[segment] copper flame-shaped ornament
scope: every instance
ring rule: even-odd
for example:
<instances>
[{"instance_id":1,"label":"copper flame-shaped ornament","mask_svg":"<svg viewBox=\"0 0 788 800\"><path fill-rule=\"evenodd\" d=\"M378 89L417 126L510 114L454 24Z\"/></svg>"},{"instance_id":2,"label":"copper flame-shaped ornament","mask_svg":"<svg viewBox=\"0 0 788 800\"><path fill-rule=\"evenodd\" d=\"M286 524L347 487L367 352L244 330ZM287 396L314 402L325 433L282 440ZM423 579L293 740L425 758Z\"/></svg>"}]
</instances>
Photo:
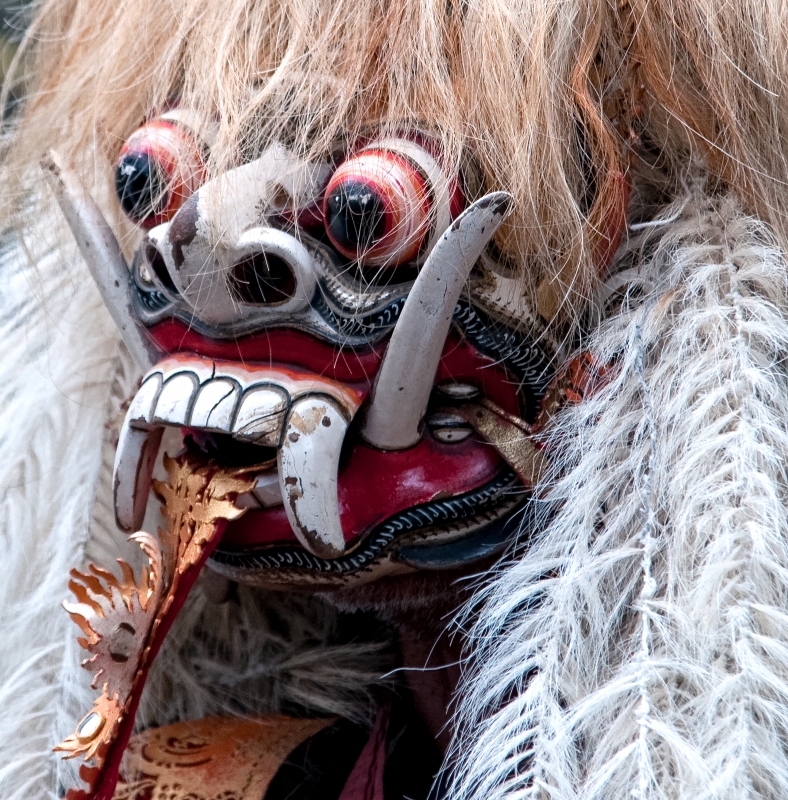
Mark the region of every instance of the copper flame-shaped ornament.
<instances>
[{"instance_id":1,"label":"copper flame-shaped ornament","mask_svg":"<svg viewBox=\"0 0 788 800\"><path fill-rule=\"evenodd\" d=\"M55 748L71 758L82 756L86 762L79 771L89 788L69 791L67 800L111 800L117 780L120 760L131 733L139 699L151 663L203 565L218 542L225 523L245 513L234 504L238 496L252 489L254 482L245 471L195 463L186 455L175 458L163 458L169 481L154 483L154 491L162 502L168 528L159 530L159 540L142 531L130 535L149 559L138 582L128 562L118 559L123 578L91 564L86 572L72 571L69 587L77 600L63 605L85 635L77 640L90 655L82 665L94 674L92 686L102 692L72 734Z\"/></svg>"}]
</instances>

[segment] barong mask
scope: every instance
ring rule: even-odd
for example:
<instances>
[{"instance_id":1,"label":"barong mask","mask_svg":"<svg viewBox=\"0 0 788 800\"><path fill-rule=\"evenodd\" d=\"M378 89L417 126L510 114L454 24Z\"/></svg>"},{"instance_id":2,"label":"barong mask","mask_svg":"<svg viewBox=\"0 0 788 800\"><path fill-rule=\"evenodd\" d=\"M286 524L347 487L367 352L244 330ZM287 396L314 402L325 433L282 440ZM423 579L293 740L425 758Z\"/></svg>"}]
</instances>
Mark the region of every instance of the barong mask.
<instances>
[{"instance_id":1,"label":"barong mask","mask_svg":"<svg viewBox=\"0 0 788 800\"><path fill-rule=\"evenodd\" d=\"M209 564L227 577L269 587L346 585L415 570L456 568L499 552L518 525L542 456L530 438L551 373L556 348L492 240L511 206L506 192L483 193L471 163L456 171L446 168L435 140L410 126L383 137L374 130L339 145L320 162L303 162L277 142L256 158L204 183L203 148L190 130L188 112L176 110L143 126L123 145L114 179L123 211L148 230L129 271L106 223L72 174L52 165L57 196L127 343L145 375L127 413L117 452L114 482L115 518L128 533L141 527L163 430L178 427L192 459L245 469L255 486L237 500L247 513L229 525Z\"/></svg>"},{"instance_id":2,"label":"barong mask","mask_svg":"<svg viewBox=\"0 0 788 800\"><path fill-rule=\"evenodd\" d=\"M144 374L119 434L113 481L116 522L141 548L149 561L138 578L122 559L122 580L99 566L71 573L75 602L64 605L81 629L99 698L59 749L87 761L80 772L89 788L69 793L70 800L110 800L150 665L204 565L229 578L268 588L336 589L423 570L456 570L498 555L520 527L544 457L535 437L557 405L583 390L588 365L576 361L553 377L557 349L543 321L527 305L520 282L492 241L513 205L506 191L484 192L471 162L450 170L435 139L409 125L386 135L372 129L313 161L302 160L281 143L273 143L259 156L206 181L204 159L208 143L197 141L189 112L177 109L142 126L122 147L113 176L120 205L133 222L147 229L129 268L111 228L78 178L52 153L46 165L57 200L129 350ZM622 178L619 197L597 260L604 267L623 229L626 194ZM168 481L151 480L166 428L180 429L184 448L174 457L163 456ZM140 530L152 489L162 503L166 525L156 538Z\"/></svg>"}]
</instances>

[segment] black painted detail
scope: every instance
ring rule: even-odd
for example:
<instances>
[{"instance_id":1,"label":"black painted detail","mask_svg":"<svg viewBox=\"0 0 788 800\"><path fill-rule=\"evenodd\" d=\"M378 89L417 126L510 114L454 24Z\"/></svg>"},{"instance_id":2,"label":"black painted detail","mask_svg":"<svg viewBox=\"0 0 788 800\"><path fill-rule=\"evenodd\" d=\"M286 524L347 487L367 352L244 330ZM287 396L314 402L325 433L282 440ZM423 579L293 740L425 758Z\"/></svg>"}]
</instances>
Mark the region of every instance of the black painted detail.
<instances>
[{"instance_id":1,"label":"black painted detail","mask_svg":"<svg viewBox=\"0 0 788 800\"><path fill-rule=\"evenodd\" d=\"M157 290L145 291L138 284L134 283L135 294L135 298L144 309L151 313L159 312L173 303L161 292Z\"/></svg>"},{"instance_id":2,"label":"black painted detail","mask_svg":"<svg viewBox=\"0 0 788 800\"><path fill-rule=\"evenodd\" d=\"M526 514L516 513L510 516L501 524L493 525L455 541L444 543L428 543L403 546L398 553L398 559L420 570L440 570L457 569L463 566L497 554L524 529L530 531L526 522Z\"/></svg>"},{"instance_id":3,"label":"black painted detail","mask_svg":"<svg viewBox=\"0 0 788 800\"><path fill-rule=\"evenodd\" d=\"M312 308L333 328L339 333L348 336L368 335L372 336L395 326L407 298L401 297L372 314L364 316L341 316L331 309L320 292L317 292L312 302Z\"/></svg>"},{"instance_id":4,"label":"black painted detail","mask_svg":"<svg viewBox=\"0 0 788 800\"><path fill-rule=\"evenodd\" d=\"M162 255L156 247L152 244L148 244L146 248L145 256L150 269L156 276L162 285L173 294L177 296L178 292L167 268Z\"/></svg>"},{"instance_id":5,"label":"black painted detail","mask_svg":"<svg viewBox=\"0 0 788 800\"><path fill-rule=\"evenodd\" d=\"M297 569L320 573L346 574L367 566L389 551L400 537L446 524L489 520L492 525L499 522L500 508L513 505L512 496L520 494L524 502L528 496L514 472L507 468L497 477L484 486L454 498L435 501L409 509L394 515L375 529L357 550L348 555L333 559L325 559L315 556L300 548L286 546L254 551L239 551L225 550L220 545L211 557L213 561L236 568L259 570Z\"/></svg>"},{"instance_id":6,"label":"black painted detail","mask_svg":"<svg viewBox=\"0 0 788 800\"><path fill-rule=\"evenodd\" d=\"M234 294L241 303L248 305L274 305L284 303L293 296L296 290L296 280L291 268L284 259L270 253L258 252L249 255L234 265L228 277L229 284Z\"/></svg>"},{"instance_id":7,"label":"black painted detail","mask_svg":"<svg viewBox=\"0 0 788 800\"><path fill-rule=\"evenodd\" d=\"M326 230L333 243L340 249L361 255L385 235L386 221L386 209L383 199L368 182L351 180L339 183L336 188L326 199Z\"/></svg>"},{"instance_id":8,"label":"black painted detail","mask_svg":"<svg viewBox=\"0 0 788 800\"><path fill-rule=\"evenodd\" d=\"M517 377L524 391L521 392L526 419L531 423L535 418L539 409L539 403L554 373L554 368L551 358L527 334L492 320L484 313L465 300L461 300L455 308L453 320L467 338L481 353L501 362Z\"/></svg>"}]
</instances>

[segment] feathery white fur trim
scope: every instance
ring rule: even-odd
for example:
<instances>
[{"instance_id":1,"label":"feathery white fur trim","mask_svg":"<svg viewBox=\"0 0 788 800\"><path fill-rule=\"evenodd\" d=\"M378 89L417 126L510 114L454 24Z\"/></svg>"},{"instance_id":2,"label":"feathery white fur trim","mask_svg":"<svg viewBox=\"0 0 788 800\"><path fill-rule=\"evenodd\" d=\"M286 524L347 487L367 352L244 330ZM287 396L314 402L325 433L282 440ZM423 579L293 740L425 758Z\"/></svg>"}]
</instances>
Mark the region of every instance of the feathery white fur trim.
<instances>
[{"instance_id":1,"label":"feathery white fur trim","mask_svg":"<svg viewBox=\"0 0 788 800\"><path fill-rule=\"evenodd\" d=\"M0 537L3 547L0 570L0 795L6 800L54 797L56 762L50 751L57 738L58 714L70 705L68 699L87 690L88 679L69 667L68 659L79 658L76 645L70 648L72 623L59 606L67 594L68 569L81 562L98 474L104 421L119 343L88 274L76 257L63 230L41 223L27 240L31 251L26 256L18 238L9 236L3 246L0 264L3 279L0 326L3 355L0 361L0 490L1 494Z\"/></svg>"},{"instance_id":2,"label":"feathery white fur trim","mask_svg":"<svg viewBox=\"0 0 788 800\"><path fill-rule=\"evenodd\" d=\"M603 363L616 358L619 366L611 382L590 399L563 414L551 439L560 472L548 487L546 500L556 513L543 532L479 595L485 601L468 645L474 657L458 712L459 733L453 749L453 800L492 798L606 799L788 798L788 427L788 276L784 257L763 225L744 215L731 198L712 200L695 194L675 222L651 229L629 249L646 254L640 270L653 289L636 308L628 308L593 334L589 347ZM676 214L678 206L665 210L665 219Z\"/></svg>"}]
</instances>

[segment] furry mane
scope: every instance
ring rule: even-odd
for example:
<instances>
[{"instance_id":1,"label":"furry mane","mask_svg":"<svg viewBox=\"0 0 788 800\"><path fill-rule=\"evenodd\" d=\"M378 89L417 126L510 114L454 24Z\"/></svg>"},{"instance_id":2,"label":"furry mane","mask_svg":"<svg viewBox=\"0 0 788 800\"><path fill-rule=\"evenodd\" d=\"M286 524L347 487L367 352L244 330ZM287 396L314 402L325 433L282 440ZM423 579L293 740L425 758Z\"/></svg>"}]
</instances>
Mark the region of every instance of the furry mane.
<instances>
[{"instance_id":1,"label":"furry mane","mask_svg":"<svg viewBox=\"0 0 788 800\"><path fill-rule=\"evenodd\" d=\"M788 9L751 0L722 4L707 0L643 0L545 3L532 0L331 0L232 0L113 3L109 0L40 0L6 90L22 75L29 89L5 162L17 188L6 197L23 196L43 152L54 145L92 184L107 186L120 145L139 124L176 100L219 129L208 166L211 176L255 156L273 141L285 141L300 155L323 154L339 136L352 137L371 124L394 128L411 119L440 137L447 160L457 162L464 153L478 162L487 188L506 188L515 197L515 212L499 243L518 265L525 288L551 316L561 306L565 320L578 312L594 284L592 253L616 202L616 175L630 164L629 126L655 151L674 184L692 153L704 155L710 177L733 186L747 209L771 224L782 243L788 241L785 215L788 169L782 146L788 121L783 95L788 74Z\"/></svg>"},{"instance_id":2,"label":"furry mane","mask_svg":"<svg viewBox=\"0 0 788 800\"><path fill-rule=\"evenodd\" d=\"M469 660L455 718L457 734L447 763L452 800L782 799L788 797L788 476L784 460L788 449L788 157L788 4L755 0L261 0L38 0L4 96L21 77L28 93L6 120L0 167L3 173L0 324L5 349L0 365L0 609L0 795L8 800L53 796L74 777L49 751L90 700L70 621L54 610L65 595L69 568L91 559L106 563L123 550L111 509L111 461L122 411L139 378L70 240L39 193L41 155L54 146L93 189L124 246L131 251L142 235L124 218L110 184L121 143L146 119L179 102L218 133L208 159L209 178L254 158L273 142L286 143L301 159L314 157L374 126L390 132L411 121L438 137L448 163L475 163L486 188L510 191L516 208L497 244L520 278L526 298L567 342L578 332L600 281L592 257L606 230L622 173L629 181L631 232L613 267L637 272L640 291L582 341L601 363L616 362L611 379L585 402L561 414L547 444L556 462L541 491L544 529L481 583L464 619ZM143 725L239 708L255 712L299 709L363 719L392 655L386 631L374 630L366 644L347 640L340 615L315 598L276 597L241 588L233 602L217 606L195 591L156 663L139 715ZM699 173L684 197L679 197L688 163Z\"/></svg>"},{"instance_id":3,"label":"furry mane","mask_svg":"<svg viewBox=\"0 0 788 800\"><path fill-rule=\"evenodd\" d=\"M783 459L788 445L788 380L784 368L788 347L788 273L784 256L770 232L729 197L714 200L697 193L665 212L664 223L630 245L636 262L646 255L639 272L645 295L593 334L588 346L601 363L618 362L614 377L590 399L562 415L548 445L557 453L555 477L545 489L545 505L558 510L542 535L479 594L485 599L468 643L474 665L467 676L458 715L453 798L738 798L782 798L788 795L788 664L786 467Z\"/></svg>"},{"instance_id":4,"label":"furry mane","mask_svg":"<svg viewBox=\"0 0 788 800\"><path fill-rule=\"evenodd\" d=\"M236 0L217 2L135 0L121 5L105 0L53 0L42 4L18 57L19 70L30 63L29 92L6 163L24 184L46 148L54 147L80 169L89 184L108 185L121 143L145 120L176 100L208 124L218 123L218 135L210 153L209 177L256 156L274 141L285 142L300 156L325 155L341 137L352 139L372 125L398 130L406 120L424 126L440 139L445 159L454 164L466 155L477 162L488 190L504 187L516 198L516 211L500 243L526 269L520 274L530 293L560 273L560 296L570 284L587 297L592 281L591 254L615 202L615 175L626 168L625 141L602 107L623 93L617 71L622 59L613 12L604 0L551 4L505 0L385 2L378 0Z\"/></svg>"}]
</instances>

